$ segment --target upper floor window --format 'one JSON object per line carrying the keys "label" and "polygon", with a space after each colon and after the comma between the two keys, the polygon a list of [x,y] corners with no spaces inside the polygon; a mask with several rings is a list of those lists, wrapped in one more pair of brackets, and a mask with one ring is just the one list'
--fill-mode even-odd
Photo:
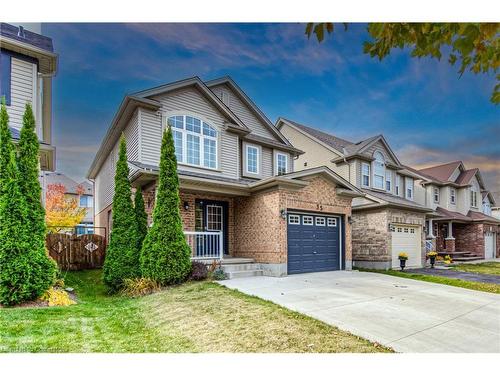
{"label": "upper floor window", "polygon": [[406,199],[414,200],[413,199],[414,182],[412,178],[407,177],[405,178],[406,192]]}
{"label": "upper floor window", "polygon": [[385,182],[386,180],[386,191],[391,192],[392,188],[392,172],[388,170],[386,172]]}
{"label": "upper floor window", "polygon": [[370,187],[370,165],[366,163],[362,163],[362,186],[365,187]]}
{"label": "upper floor window", "polygon": [[477,208],[477,192],[472,190],[471,190],[471,196],[470,200],[471,202],[471,206]]}
{"label": "upper floor window", "polygon": [[433,193],[434,203],[439,203],[439,188],[435,187],[434,189],[433,187]]}
{"label": "upper floor window", "polygon": [[80,201],[79,206],[82,207],[92,207],[93,205],[93,197],[88,195],[81,195],[80,197]]}
{"label": "upper floor window", "polygon": [[398,174],[396,174],[395,189],[395,194],[399,196],[400,194],[401,178],[402,177]]}
{"label": "upper floor window", "polygon": [[217,168],[218,141],[217,136],[217,131],[209,124],[195,117],[183,115],[168,117],[168,125],[172,128],[175,150],[175,154],[178,162],[181,163],[213,169]]}
{"label": "upper floor window", "polygon": [[450,203],[452,204],[456,204],[456,192],[455,188],[450,188]]}
{"label": "upper floor window", "polygon": [[282,175],[287,173],[288,169],[288,158],[287,154],[281,153],[276,153],[276,161],[275,159],[276,165],[276,175]]}
{"label": "upper floor window", "polygon": [[248,173],[255,174],[259,174],[259,148],[255,146],[247,145],[246,146],[246,172]]}
{"label": "upper floor window", "polygon": [[487,215],[490,215],[490,217],[492,212],[491,209],[491,205],[488,201],[484,201],[486,202],[483,202],[483,213]]}
{"label": "upper floor window", "polygon": [[4,52],[0,52],[0,101],[3,97],[5,100],[5,104],[9,106],[11,105],[11,56]]}
{"label": "upper floor window", "polygon": [[374,154],[375,159],[373,162],[374,168],[373,173],[374,177],[373,187],[379,189],[384,189],[385,171],[385,159],[382,153],[378,151]]}

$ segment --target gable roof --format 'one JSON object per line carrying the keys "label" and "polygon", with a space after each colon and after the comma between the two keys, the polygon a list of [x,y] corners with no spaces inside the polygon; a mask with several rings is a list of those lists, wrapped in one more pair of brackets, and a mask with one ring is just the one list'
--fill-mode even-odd
{"label": "gable roof", "polygon": [[[428,212],[432,212],[432,209],[424,206],[414,201],[409,200],[392,194],[380,191],[376,191],[369,189],[362,188],[361,191],[365,192],[367,197],[373,199],[379,203],[375,206],[390,206],[407,208],[419,211]],[[364,206],[359,206],[355,209],[360,209],[365,208]],[[369,207],[374,206],[372,203],[366,206]]]}
{"label": "gable roof", "polygon": [[455,182],[450,180],[452,173],[460,166],[464,167],[462,161],[454,161],[448,163],[420,169],[418,171],[438,181],[443,182],[449,182],[447,181]]}
{"label": "gable roof", "polygon": [[478,168],[473,168],[475,169],[466,170],[461,172],[459,176],[456,178],[455,182],[458,184],[469,184],[473,178],[479,170]]}
{"label": "gable roof", "polygon": [[206,86],[210,88],[218,85],[225,84],[229,86],[237,95],[239,99],[243,101],[271,132],[273,134],[279,138],[283,142],[288,145],[290,145],[290,143],[281,133],[268,118],[252,100],[246,94],[236,83],[230,76],[226,76],[208,81],[205,82]]}
{"label": "gable roof", "polygon": [[332,148],[339,153],[343,154],[343,148],[354,144],[351,142],[346,140],[332,135],[312,127],[301,124],[286,118],[281,117],[277,119],[276,127],[280,130],[284,122],[298,130],[303,134],[305,133],[310,136],[318,140],[328,148]]}

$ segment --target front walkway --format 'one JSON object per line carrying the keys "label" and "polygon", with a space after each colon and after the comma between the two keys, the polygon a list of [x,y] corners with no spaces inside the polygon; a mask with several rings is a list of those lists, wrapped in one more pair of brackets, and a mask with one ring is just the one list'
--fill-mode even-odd
{"label": "front walkway", "polygon": [[389,346],[400,352],[500,352],[500,295],[374,273],[337,271],[294,275],[282,278],[264,277],[266,276],[228,280],[219,282],[224,285],[278,304],[384,345]]}
{"label": "front walkway", "polygon": [[434,269],[428,268],[422,269],[412,269],[405,272],[407,273],[436,276],[445,277],[455,279],[478,282],[496,284],[500,284],[500,276],[459,271],[451,269],[435,268]]}

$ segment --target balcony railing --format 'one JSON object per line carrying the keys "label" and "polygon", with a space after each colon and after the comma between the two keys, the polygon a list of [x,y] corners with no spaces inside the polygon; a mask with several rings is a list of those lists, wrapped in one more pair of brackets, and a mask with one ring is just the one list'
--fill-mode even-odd
{"label": "balcony railing", "polygon": [[223,237],[222,232],[205,232],[185,231],[184,234],[187,242],[191,249],[192,253],[192,259],[222,259],[223,255]]}

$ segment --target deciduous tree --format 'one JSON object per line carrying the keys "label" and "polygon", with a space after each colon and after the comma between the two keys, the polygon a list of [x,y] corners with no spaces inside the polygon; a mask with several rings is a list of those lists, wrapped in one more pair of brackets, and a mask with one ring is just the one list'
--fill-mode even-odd
{"label": "deciduous tree", "polygon": [[79,207],[78,202],[76,198],[67,196],[67,192],[65,186],[61,184],[48,184],[45,201],[46,211],[46,221],[50,232],[60,232],[74,227],[79,224],[86,215],[87,209],[83,207]]}

